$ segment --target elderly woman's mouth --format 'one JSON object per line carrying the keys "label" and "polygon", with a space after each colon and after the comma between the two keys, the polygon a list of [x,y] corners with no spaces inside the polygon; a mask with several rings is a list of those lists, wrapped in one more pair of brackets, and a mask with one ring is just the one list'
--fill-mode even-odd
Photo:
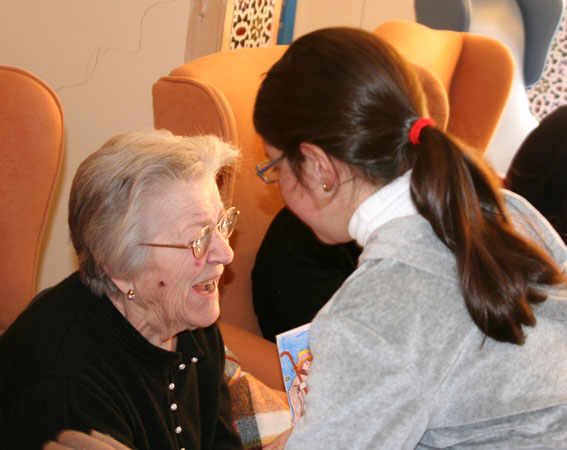
{"label": "elderly woman's mouth", "polygon": [[194,285],[192,288],[200,293],[211,293],[215,291],[218,283],[218,279],[214,279],[216,280],[210,280],[204,283]]}

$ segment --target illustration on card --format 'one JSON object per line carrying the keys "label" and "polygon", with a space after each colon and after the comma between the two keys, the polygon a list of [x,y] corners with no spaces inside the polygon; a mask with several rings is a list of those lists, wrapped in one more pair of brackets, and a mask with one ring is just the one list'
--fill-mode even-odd
{"label": "illustration on card", "polygon": [[307,380],[313,357],[309,349],[308,338],[308,334],[309,324],[307,324],[276,336],[276,340],[280,356],[280,362],[289,405],[292,415],[292,419],[294,424],[298,422],[305,412],[305,397],[308,392],[307,384]]}

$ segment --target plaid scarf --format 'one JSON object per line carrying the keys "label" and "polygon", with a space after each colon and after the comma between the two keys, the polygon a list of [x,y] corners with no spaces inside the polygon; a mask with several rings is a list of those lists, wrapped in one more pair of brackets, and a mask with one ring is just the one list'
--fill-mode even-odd
{"label": "plaid scarf", "polygon": [[230,390],[232,404],[234,425],[243,443],[244,449],[251,450],[261,449],[276,439],[279,434],[291,427],[291,417],[285,393],[276,391],[268,387],[248,373],[241,370],[241,366],[236,357],[229,349],[225,347],[226,354],[225,371],[224,376]]}

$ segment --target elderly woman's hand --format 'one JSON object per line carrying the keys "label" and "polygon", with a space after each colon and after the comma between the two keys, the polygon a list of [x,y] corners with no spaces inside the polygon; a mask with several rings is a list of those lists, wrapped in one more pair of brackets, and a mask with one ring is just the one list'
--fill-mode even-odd
{"label": "elderly woman's hand", "polygon": [[50,441],[43,448],[43,450],[130,450],[129,448],[109,436],[93,430],[88,434],[72,430],[65,430],[58,435],[56,442]]}

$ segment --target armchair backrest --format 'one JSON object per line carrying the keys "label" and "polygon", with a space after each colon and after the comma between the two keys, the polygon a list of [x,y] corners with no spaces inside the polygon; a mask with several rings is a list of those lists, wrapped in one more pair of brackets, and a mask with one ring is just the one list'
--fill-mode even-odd
{"label": "armchair backrest", "polygon": [[449,106],[449,119],[447,130],[467,145],[484,154],[493,135],[508,99],[514,76],[514,60],[508,48],[498,41],[489,37],[460,32],[432,29],[418,23],[407,21],[392,21],[381,24],[373,32],[394,46],[400,53],[411,61],[422,65],[437,74],[448,94]]}
{"label": "armchair backrest", "polygon": [[63,111],[58,97],[50,87],[36,76],[22,69],[0,65],[0,156],[0,196],[2,204],[0,211],[0,331],[4,331],[29,302],[34,294],[39,253],[49,209],[62,159],[64,142],[64,130]]}
{"label": "armchair backrest", "polygon": [[[200,133],[213,133],[237,145],[241,151],[241,159],[233,172],[219,184],[225,202],[238,206],[241,212],[237,228],[230,240],[235,252],[234,260],[226,269],[221,288],[221,320],[260,335],[252,303],[251,274],[257,251],[270,222],[283,205],[277,185],[264,185],[254,172],[256,164],[265,159],[262,141],[254,129],[252,117],[256,93],[264,75],[283,54],[287,46],[257,47],[213,54],[194,60],[175,69],[167,76],[162,77],[153,85],[154,123],[156,128],[165,128],[176,134],[189,135]],[[441,127],[447,122],[447,98],[441,82],[432,72],[419,66],[414,66],[427,91],[430,111]]]}

